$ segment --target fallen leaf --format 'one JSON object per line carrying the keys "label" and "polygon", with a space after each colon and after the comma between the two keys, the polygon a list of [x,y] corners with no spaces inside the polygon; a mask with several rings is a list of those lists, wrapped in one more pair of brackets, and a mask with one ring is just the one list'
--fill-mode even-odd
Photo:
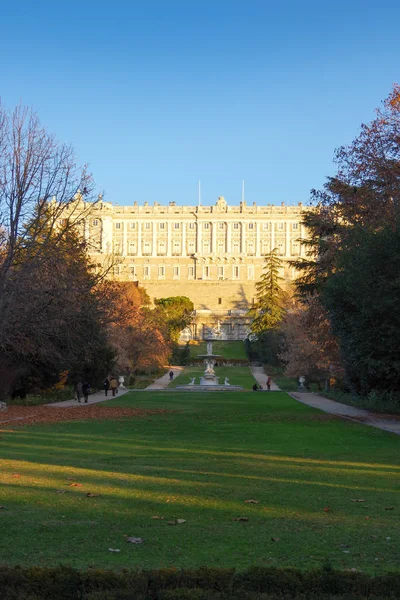
{"label": "fallen leaf", "polygon": [[130,537],[130,536],[125,538],[128,543],[139,544],[143,543],[144,540],[142,538],[138,537]]}
{"label": "fallen leaf", "polygon": [[182,524],[186,522],[186,520],[184,519],[178,519],[176,520],[177,524]]}
{"label": "fallen leaf", "polygon": [[279,542],[281,539],[276,537],[272,537],[271,540],[271,541],[275,542]]}
{"label": "fallen leaf", "polygon": [[109,548],[108,551],[113,552],[120,552],[120,549],[117,549]]}
{"label": "fallen leaf", "polygon": [[86,497],[98,497],[102,496],[100,494],[88,493],[87,492]]}
{"label": "fallen leaf", "polygon": [[167,521],[168,525],[176,525],[177,523],[175,520],[173,521],[168,521],[168,523]]}
{"label": "fallen leaf", "polygon": [[165,518],[163,517],[161,517],[156,515],[151,517],[153,520],[161,520]]}
{"label": "fallen leaf", "polygon": [[385,510],[394,510],[395,507],[393,506],[389,506],[391,507],[386,507]]}
{"label": "fallen leaf", "polygon": [[348,550],[343,550],[343,553],[350,553],[350,551]]}
{"label": "fallen leaf", "polygon": [[331,508],[329,507],[324,507],[323,510],[325,512],[330,512],[331,510]]}
{"label": "fallen leaf", "polygon": [[246,503],[258,504],[259,502],[258,500],[250,499],[248,500],[243,501]]}
{"label": "fallen leaf", "polygon": [[247,517],[239,517],[232,519],[235,521],[245,521],[245,522],[249,521],[249,518]]}
{"label": "fallen leaf", "polygon": [[81,483],[77,483],[75,482],[68,485],[71,487],[81,487],[82,485]]}
{"label": "fallen leaf", "polygon": [[351,499],[351,502],[362,503],[367,501],[364,499]]}
{"label": "fallen leaf", "polygon": [[365,520],[369,520],[370,518],[371,517],[367,516],[363,519]]}
{"label": "fallen leaf", "polygon": [[21,478],[21,475],[17,473],[15,473],[11,475],[13,476],[11,477],[16,478]]}

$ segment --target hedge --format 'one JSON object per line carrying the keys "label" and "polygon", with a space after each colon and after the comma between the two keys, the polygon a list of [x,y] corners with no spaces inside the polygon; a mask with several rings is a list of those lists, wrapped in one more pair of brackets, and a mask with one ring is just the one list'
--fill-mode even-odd
{"label": "hedge", "polygon": [[261,567],[254,567],[242,572],[237,572],[233,569],[224,569],[203,567],[195,570],[164,569],[154,570],[127,570],[115,571],[94,569],[78,570],[63,566],[53,568],[37,567],[28,568],[0,566],[0,600],[213,600],[275,600],[288,599],[303,600],[323,598],[333,600],[351,600],[356,599],[381,600],[400,598],[400,573],[390,573],[374,577],[360,572],[338,571],[327,569],[304,572],[298,570]]}

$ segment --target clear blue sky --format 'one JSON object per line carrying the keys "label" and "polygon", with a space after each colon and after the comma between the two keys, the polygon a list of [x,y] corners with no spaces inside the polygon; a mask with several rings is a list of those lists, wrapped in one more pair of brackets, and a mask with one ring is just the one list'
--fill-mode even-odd
{"label": "clear blue sky", "polygon": [[73,143],[80,161],[89,163],[100,192],[104,189],[106,200],[120,204],[151,202],[197,203],[197,181],[201,178],[204,204],[214,203],[218,195],[224,195],[231,205],[240,202],[241,180],[245,179],[247,203],[308,202],[310,188],[322,186],[326,175],[334,173],[333,148],[351,141],[362,122],[374,118],[374,109],[387,96],[393,83],[400,80],[399,2],[391,0],[381,3],[372,0],[323,2],[303,0],[138,0],[41,2],[3,0],[0,15],[0,95],[8,108],[19,102],[32,106],[57,138]]}

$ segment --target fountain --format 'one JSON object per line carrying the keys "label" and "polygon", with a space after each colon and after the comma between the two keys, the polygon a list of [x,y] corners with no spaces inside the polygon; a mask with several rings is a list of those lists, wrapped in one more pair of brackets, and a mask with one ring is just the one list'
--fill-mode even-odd
{"label": "fountain", "polygon": [[[204,373],[200,379],[200,384],[195,384],[195,378],[191,379],[189,384],[177,386],[175,390],[200,391],[243,391],[243,386],[231,385],[228,378],[226,376],[223,384],[219,384],[219,378],[216,374],[214,368],[217,362],[217,359],[223,358],[223,355],[214,354],[212,348],[213,338],[207,342],[207,354],[198,356],[198,358],[203,359],[206,367]],[[220,336],[222,332],[218,320],[218,325],[212,330],[212,334],[216,337]]]}

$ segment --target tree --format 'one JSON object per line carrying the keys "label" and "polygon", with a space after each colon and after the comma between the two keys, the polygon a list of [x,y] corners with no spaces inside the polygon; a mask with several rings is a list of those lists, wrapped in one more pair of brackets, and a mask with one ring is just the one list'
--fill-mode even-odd
{"label": "tree", "polygon": [[159,318],[161,327],[163,323],[165,324],[167,336],[171,342],[175,344],[178,342],[181,331],[187,327],[191,323],[192,315],[194,308],[193,302],[187,297],[183,296],[177,296],[173,297],[155,299],[155,306],[154,317]]}
{"label": "tree", "polygon": [[322,305],[317,295],[310,297],[306,301],[299,304],[292,310],[288,311],[281,329],[284,340],[283,348],[280,353],[280,358],[286,366],[284,374],[298,378],[301,374],[314,382],[334,377],[342,377],[343,373],[337,340],[332,333],[330,320],[327,312]]}
{"label": "tree", "polygon": [[256,292],[256,301],[249,314],[253,319],[250,327],[253,333],[259,334],[268,330],[275,328],[282,320],[285,313],[285,304],[287,300],[287,294],[280,285],[283,280],[279,275],[279,271],[282,265],[282,261],[278,256],[275,248],[265,258],[265,262],[260,280],[255,284]]}

